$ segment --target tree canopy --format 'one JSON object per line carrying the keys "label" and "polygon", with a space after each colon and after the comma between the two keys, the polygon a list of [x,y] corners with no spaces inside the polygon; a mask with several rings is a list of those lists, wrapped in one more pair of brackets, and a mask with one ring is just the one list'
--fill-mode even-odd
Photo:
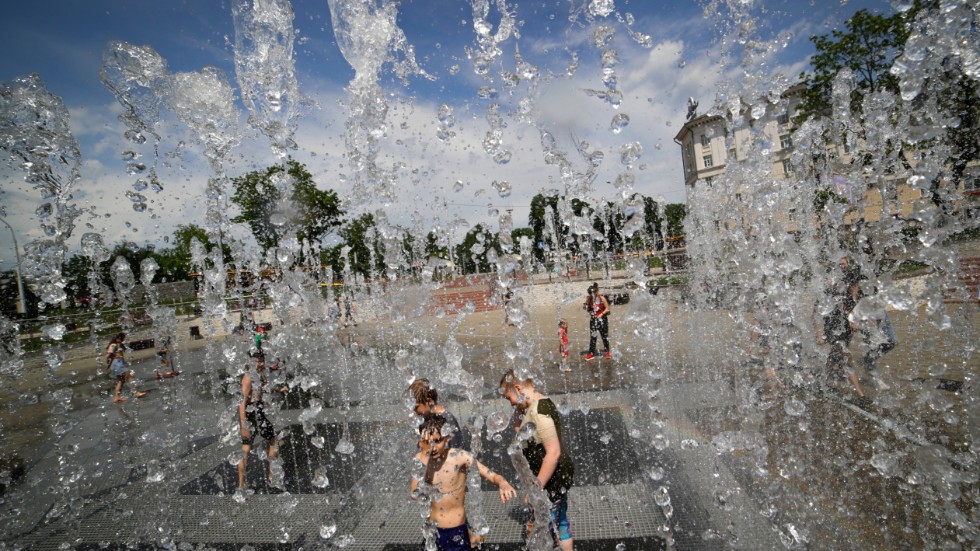
{"label": "tree canopy", "polygon": [[[570,200],[571,214],[575,216],[589,216],[596,238],[592,244],[593,250],[622,253],[628,242],[622,234],[623,225],[633,216],[642,216],[642,231],[634,233],[629,241],[629,245],[653,249],[663,249],[663,234],[678,235],[683,233],[683,220],[686,214],[686,207],[682,204],[667,204],[666,221],[661,217],[659,204],[651,198],[637,194],[634,198],[642,202],[642,209],[626,214],[614,203],[605,203],[595,207],[576,198]],[[570,228],[559,211],[559,196],[538,194],[532,199],[529,222],[535,244],[540,243],[554,247],[554,243],[545,238],[549,224],[546,213],[549,206],[552,214],[551,226],[557,235],[553,237],[559,248],[566,249],[573,254],[579,254],[579,244],[570,234]],[[545,250],[536,246],[535,251],[539,261],[544,260]]]}
{"label": "tree canopy", "polygon": [[[177,226],[170,241],[173,246],[159,252],[155,257],[160,269],[157,276],[161,280],[174,281],[188,280],[193,270],[191,259],[191,241],[196,238],[206,249],[210,250],[214,245],[205,229],[194,224],[181,225]],[[228,244],[222,241],[222,256],[225,263],[231,262],[231,250]]]}
{"label": "tree canopy", "polygon": [[290,159],[279,165],[274,165],[265,170],[255,171],[231,180],[236,189],[230,200],[242,211],[230,221],[246,224],[263,251],[278,246],[282,239],[289,237],[317,243],[334,228],[340,225],[343,214],[339,199],[333,190],[318,189],[311,175],[303,163]]}
{"label": "tree canopy", "polygon": [[817,51],[810,61],[814,72],[801,74],[801,79],[806,88],[803,99],[798,108],[799,120],[830,114],[833,82],[841,69],[848,68],[856,75],[856,88],[851,98],[852,111],[860,112],[863,98],[866,94],[884,89],[898,94],[898,78],[889,72],[895,59],[902,54],[903,48],[909,35],[907,21],[912,18],[921,6],[921,2],[917,0],[916,7],[908,11],[889,15],[874,14],[864,9],[857,11],[845,24],[845,30],[834,30],[828,35],[810,36]]}
{"label": "tree canopy", "polygon": [[[831,34],[811,37],[817,51],[811,61],[813,72],[800,75],[806,88],[797,115],[798,120],[827,115],[831,109],[833,80],[843,68],[850,69],[855,76],[855,88],[851,97],[851,110],[862,115],[862,103],[865,97],[877,91],[887,91],[899,96],[899,78],[890,71],[896,60],[903,55],[907,42],[914,31],[927,34],[929,30],[917,29],[925,15],[938,13],[942,6],[935,0],[915,0],[907,9],[890,15],[877,15],[864,10],[857,11],[845,24],[845,30],[835,30]],[[946,56],[939,64],[939,70],[927,77],[925,91],[916,98],[904,98],[903,109],[927,111],[926,105],[934,105],[950,123],[944,124],[945,134],[926,140],[919,140],[916,147],[935,148],[937,139],[945,140],[949,147],[945,165],[950,167],[950,181],[960,182],[970,165],[980,159],[980,141],[976,138],[980,130],[980,88],[975,79],[968,77],[964,64],[968,62],[955,56]],[[937,192],[940,178],[935,178],[931,185],[933,201],[939,204],[944,203]],[[895,146],[905,148],[910,145],[904,142]]]}

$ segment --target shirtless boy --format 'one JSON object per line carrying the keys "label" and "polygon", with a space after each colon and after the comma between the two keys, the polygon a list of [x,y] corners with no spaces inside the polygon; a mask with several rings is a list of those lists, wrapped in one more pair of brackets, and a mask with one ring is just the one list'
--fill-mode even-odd
{"label": "shirtless boy", "polygon": [[[450,436],[441,434],[446,420],[444,416],[427,414],[420,429],[420,451],[415,457],[425,468],[424,481],[432,495],[431,510],[428,519],[437,529],[437,550],[442,551],[468,551],[472,546],[482,544],[483,537],[469,531],[465,510],[466,487],[466,471],[475,464],[483,478],[498,486],[501,501],[505,503],[516,496],[516,491],[503,476],[490,470],[466,451],[449,447]],[[412,499],[416,499],[419,494],[419,480],[414,476],[410,485]]]}

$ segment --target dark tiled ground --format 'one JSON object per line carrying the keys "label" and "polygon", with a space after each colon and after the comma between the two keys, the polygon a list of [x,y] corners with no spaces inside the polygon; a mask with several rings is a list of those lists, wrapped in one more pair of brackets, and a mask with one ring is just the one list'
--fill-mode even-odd
{"label": "dark tiled ground", "polygon": [[[318,494],[349,491],[366,472],[368,467],[380,456],[380,449],[387,441],[384,435],[386,424],[350,422],[347,438],[358,449],[355,457],[334,451],[344,434],[343,424],[316,424],[311,434],[305,434],[302,425],[290,425],[279,433],[282,440],[279,450],[285,474],[284,490],[292,494]],[[579,486],[617,485],[632,482],[639,469],[636,455],[621,414],[615,409],[592,409],[587,414],[578,410],[568,412],[563,418],[565,443],[576,465],[575,484]],[[226,460],[181,487],[179,493],[183,495],[220,495],[234,492],[237,485],[237,467]],[[480,461],[513,481],[514,471],[506,452],[508,438],[501,438],[499,442],[484,436]],[[261,493],[276,492],[266,484],[266,464],[254,451],[264,449],[264,441],[258,438],[247,468],[246,477],[250,487]],[[329,477],[329,487],[316,487],[313,483],[318,468]],[[189,444],[188,453],[211,442],[216,438],[206,438]],[[483,490],[492,490],[491,485],[484,481]],[[323,438],[319,445],[314,445],[314,438]]]}
{"label": "dark tiled ground", "polygon": [[[385,426],[379,423],[350,423],[346,438],[357,448],[356,456],[342,454],[335,451],[344,433],[343,424],[315,424],[312,434],[305,434],[302,425],[290,425],[278,433],[282,440],[279,451],[284,470],[284,490],[292,494],[321,494],[347,491],[366,473],[367,469],[378,456],[378,437]],[[238,476],[236,466],[224,461],[197,478],[181,487],[179,493],[183,495],[219,495],[235,492]],[[257,437],[247,468],[246,477],[249,487],[261,493],[275,492],[266,482],[266,462],[260,459],[254,451],[264,449],[265,442]],[[319,468],[329,478],[329,486],[316,487],[313,482]],[[315,437],[323,438],[322,444],[314,445]]]}

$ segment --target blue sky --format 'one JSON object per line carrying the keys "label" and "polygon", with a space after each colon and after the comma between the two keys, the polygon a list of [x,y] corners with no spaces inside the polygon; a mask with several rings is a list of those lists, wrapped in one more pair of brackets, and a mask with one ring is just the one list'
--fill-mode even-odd
{"label": "blue sky", "polygon": [[[396,173],[395,197],[382,201],[351,201],[352,212],[385,212],[390,223],[427,230],[440,226],[459,236],[479,221],[496,231],[498,213],[512,208],[515,228],[526,225],[530,199],[537,193],[563,189],[560,174],[543,160],[539,128],[547,128],[578,171],[586,166],[574,147],[583,140],[606,156],[592,187],[576,191],[594,202],[617,199],[616,176],[628,171],[636,177],[635,191],[670,202],[685,202],[679,150],[672,139],[684,121],[687,97],[697,97],[703,111],[709,110],[721,82],[741,86],[736,27],[772,45],[772,56],[753,70],[767,73],[772,84],[793,83],[812,52],[809,35],[828,33],[861,7],[888,13],[892,6],[886,1],[696,1],[606,0],[617,10],[606,17],[568,21],[572,7],[587,8],[593,0],[532,0],[504,2],[517,19],[519,35],[501,44],[503,52],[491,70],[505,124],[502,141],[513,157],[503,166],[483,151],[488,101],[477,97],[478,88],[489,83],[474,72],[465,48],[477,45],[469,0],[405,0],[399,4],[398,22],[420,65],[434,80],[412,77],[405,86],[387,72],[380,77],[390,108],[377,162]],[[215,1],[151,2],[136,0],[38,0],[7,4],[0,25],[0,83],[37,71],[51,92],[61,97],[71,114],[72,130],[82,150],[81,178],[72,191],[79,208],[86,209],[70,242],[75,245],[84,231],[101,231],[109,244],[124,238],[140,244],[160,242],[179,223],[202,221],[205,185],[211,173],[195,135],[172,117],[162,116],[159,171],[163,191],[149,193],[149,209],[135,213],[125,194],[134,183],[119,155],[131,146],[121,137],[126,127],[116,119],[123,108],[98,78],[106,43],[115,40],[150,46],[165,59],[170,72],[198,71],[209,64],[223,71],[236,89],[232,3]],[[348,198],[351,172],[345,161],[346,89],[355,73],[336,45],[327,0],[294,0],[295,68],[300,93],[315,103],[298,119],[294,157],[308,164],[320,185]],[[33,213],[40,201],[15,168],[0,168],[1,201],[21,244],[41,235]],[[232,177],[276,162],[267,141],[246,124],[247,111],[238,99],[240,142],[226,157],[223,169]],[[597,24],[611,25],[616,34],[610,46],[619,54],[615,69],[623,100],[618,110],[584,91],[601,89],[599,51],[591,36]],[[500,71],[515,71],[514,49],[541,74],[534,85],[502,86]],[[438,140],[438,108],[444,104],[453,110],[455,138]],[[618,161],[623,143],[640,142],[644,155],[627,168]],[[10,266],[13,254],[8,231],[0,230],[0,265]],[[627,35],[626,14],[635,19],[630,29],[651,37],[653,47],[643,47]],[[632,122],[620,133],[610,132],[610,119],[619,113],[626,113]],[[531,103],[533,121],[513,115],[523,99]],[[489,21],[499,25],[498,0],[491,0]],[[566,77],[573,51],[579,57],[576,71]],[[745,10],[746,18],[733,24],[731,9]],[[512,185],[510,195],[499,193],[500,181]]]}

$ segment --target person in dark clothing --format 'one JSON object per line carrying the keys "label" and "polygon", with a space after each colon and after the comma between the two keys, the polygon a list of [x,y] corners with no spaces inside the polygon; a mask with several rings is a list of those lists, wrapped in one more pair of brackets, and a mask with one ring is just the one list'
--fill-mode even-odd
{"label": "person in dark clothing", "polygon": [[596,345],[597,343],[597,338],[601,337],[604,346],[606,358],[612,358],[608,337],[609,327],[608,323],[609,305],[608,301],[605,296],[600,294],[598,283],[594,282],[588,289],[587,299],[584,306],[590,316],[590,337],[589,350],[585,357],[585,361],[591,361],[597,353]]}
{"label": "person in dark clothing", "polygon": [[271,463],[278,455],[277,439],[274,427],[265,414],[265,406],[264,395],[269,389],[269,382],[263,354],[255,354],[256,364],[254,372],[246,372],[242,378],[242,397],[238,410],[238,416],[243,456],[238,465],[239,487],[243,489],[247,486],[245,477],[248,457],[254,443],[256,435],[260,435],[266,442],[268,446],[267,456],[270,462],[269,478],[272,482],[272,467]]}
{"label": "person in dark clothing", "polygon": [[831,349],[828,354],[827,367],[829,373],[833,375],[841,373],[845,374],[857,393],[858,401],[862,404],[869,402],[852,367],[852,361],[849,349],[855,326],[849,318],[860,297],[860,282],[863,277],[858,266],[851,266],[848,256],[842,256],[839,262],[843,277],[840,285],[830,287],[827,292],[835,298],[835,308],[824,318],[822,331],[818,333],[818,343],[831,345]]}
{"label": "person in dark clothing", "polygon": [[562,423],[556,404],[549,398],[536,390],[532,379],[519,380],[513,370],[508,370],[501,379],[500,388],[504,396],[515,408],[515,413],[523,414],[517,431],[526,425],[533,424],[535,432],[523,451],[538,486],[546,491],[551,502],[549,527],[556,544],[564,551],[571,551],[573,547],[573,536],[567,512],[568,506],[568,490],[573,486],[574,464],[562,439]]}

